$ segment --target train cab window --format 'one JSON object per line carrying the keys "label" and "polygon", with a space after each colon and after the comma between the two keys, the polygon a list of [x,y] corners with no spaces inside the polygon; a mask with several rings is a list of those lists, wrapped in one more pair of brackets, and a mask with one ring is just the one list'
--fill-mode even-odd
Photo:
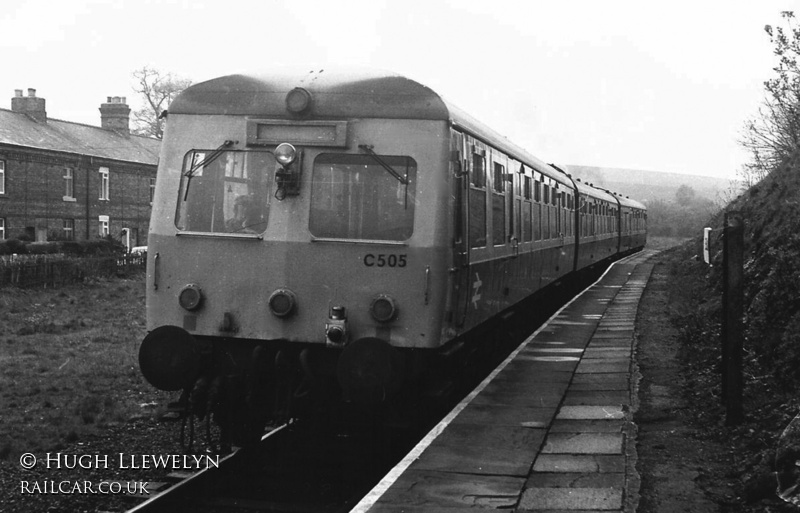
{"label": "train cab window", "polygon": [[266,231],[271,197],[272,179],[277,163],[271,153],[263,151],[246,151],[192,150],[185,155],[176,213],[175,224],[180,231],[238,234],[258,234]]}
{"label": "train cab window", "polygon": [[355,154],[320,154],[314,161],[311,189],[309,227],[311,234],[317,237],[328,238],[366,240],[406,240],[412,236],[416,199],[416,163],[411,157],[380,155],[380,160],[396,172],[391,174],[372,155]]}

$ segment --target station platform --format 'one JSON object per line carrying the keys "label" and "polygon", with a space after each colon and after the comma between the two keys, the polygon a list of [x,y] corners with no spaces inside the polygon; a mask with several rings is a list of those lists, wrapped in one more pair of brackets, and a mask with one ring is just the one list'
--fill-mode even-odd
{"label": "station platform", "polygon": [[640,298],[654,266],[646,262],[655,252],[645,250],[614,263],[599,280],[576,297],[527,339],[415,447],[351,512],[434,513],[499,509],[520,512],[635,512],[639,481],[635,468],[636,448],[632,406],[636,401],[635,368],[633,360],[635,321]]}

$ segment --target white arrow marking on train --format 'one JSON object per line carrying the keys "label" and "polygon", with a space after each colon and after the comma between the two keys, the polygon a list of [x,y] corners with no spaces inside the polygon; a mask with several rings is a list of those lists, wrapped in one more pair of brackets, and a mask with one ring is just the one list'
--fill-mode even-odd
{"label": "white arrow marking on train", "polygon": [[476,273],[476,280],[473,284],[473,287],[475,290],[473,295],[471,301],[474,305],[474,308],[477,309],[478,307],[477,303],[481,298],[480,288],[482,284],[482,282],[477,272]]}

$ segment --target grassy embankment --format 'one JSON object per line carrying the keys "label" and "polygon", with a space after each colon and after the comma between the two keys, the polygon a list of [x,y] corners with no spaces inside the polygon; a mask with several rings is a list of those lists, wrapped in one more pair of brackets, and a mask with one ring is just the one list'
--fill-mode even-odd
{"label": "grassy embankment", "polygon": [[0,459],[12,459],[22,453],[56,449],[62,444],[76,441],[107,426],[126,422],[151,410],[147,405],[168,399],[152,388],[141,376],[138,366],[138,347],[145,333],[144,314],[144,274],[140,273],[128,279],[106,279],[54,289],[21,289],[10,287],[0,289],[0,453]]}

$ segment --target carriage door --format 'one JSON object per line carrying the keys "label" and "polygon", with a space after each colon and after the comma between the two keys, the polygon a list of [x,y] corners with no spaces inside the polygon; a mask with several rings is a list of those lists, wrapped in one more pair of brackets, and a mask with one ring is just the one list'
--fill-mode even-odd
{"label": "carriage door", "polygon": [[487,185],[486,148],[466,135],[458,134],[463,140],[461,153],[462,171],[456,185],[459,194],[456,198],[458,216],[460,224],[460,242],[455,243],[458,249],[454,256],[457,261],[458,275],[456,279],[457,287],[455,297],[455,327],[464,327],[467,318],[467,313],[470,308],[470,301],[476,302],[474,308],[477,308],[478,289],[473,290],[471,280],[481,281],[479,277],[471,268],[471,254],[484,251],[487,246]]}
{"label": "carriage door", "polygon": [[513,251],[512,256],[516,258],[519,254],[519,246],[521,239],[521,213],[522,209],[521,200],[521,185],[524,174],[524,168],[521,164],[517,171],[514,164],[511,164],[507,175],[509,194],[508,200],[509,240]]}
{"label": "carriage door", "polygon": [[453,231],[453,260],[451,270],[451,282],[452,298],[449,310],[453,313],[452,323],[457,326],[463,326],[466,313],[467,291],[469,287],[468,203],[469,183],[469,166],[468,153],[465,153],[465,147],[464,136],[457,132],[451,132],[451,154],[450,165],[452,181],[452,192],[454,200]]}

